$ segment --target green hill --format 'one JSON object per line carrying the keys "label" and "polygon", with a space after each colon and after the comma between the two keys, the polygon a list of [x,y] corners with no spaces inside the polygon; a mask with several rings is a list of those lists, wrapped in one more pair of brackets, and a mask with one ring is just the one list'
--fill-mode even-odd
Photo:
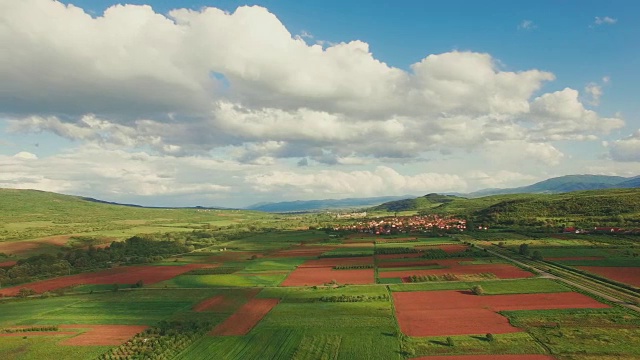
{"label": "green hill", "polygon": [[424,197],[402,201],[390,202],[371,209],[372,210],[401,211],[412,210],[422,214],[434,214],[467,217],[470,221],[498,225],[554,225],[585,222],[590,224],[613,225],[620,225],[624,223],[628,226],[640,227],[640,189],[617,189],[595,190],[556,194],[515,194],[497,195],[471,199],[449,196],[445,198],[446,202],[437,203],[430,201]]}
{"label": "green hill", "polygon": [[250,220],[265,218],[266,214],[250,211],[206,209],[202,208],[148,208],[105,203],[79,197],[34,190],[0,189],[0,241],[32,239],[55,235],[80,234],[124,238],[140,233],[176,231],[187,231],[211,227],[227,226]]}
{"label": "green hill", "polygon": [[430,209],[443,204],[448,203],[460,198],[455,196],[443,195],[433,193],[424,196],[412,199],[405,199],[388,202],[372,208],[371,210],[376,211],[400,212],[401,211],[416,211],[426,209]]}

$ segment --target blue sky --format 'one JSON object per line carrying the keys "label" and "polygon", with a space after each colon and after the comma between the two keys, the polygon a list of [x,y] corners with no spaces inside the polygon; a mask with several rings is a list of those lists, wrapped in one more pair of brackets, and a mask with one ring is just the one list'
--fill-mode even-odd
{"label": "blue sky", "polygon": [[637,86],[640,80],[640,4],[635,1],[492,1],[488,2],[360,1],[287,2],[283,1],[125,1],[72,1],[26,0],[0,2],[0,17],[9,25],[0,37],[0,45],[10,50],[0,67],[0,187],[32,188],[151,205],[201,205],[242,206],[257,202],[477,190],[481,188],[519,186],[553,176],[582,173],[640,175],[640,109]]}

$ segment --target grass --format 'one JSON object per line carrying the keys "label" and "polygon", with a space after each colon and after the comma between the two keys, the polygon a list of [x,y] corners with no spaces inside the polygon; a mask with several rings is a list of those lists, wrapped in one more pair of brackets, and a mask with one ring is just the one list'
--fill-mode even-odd
{"label": "grass", "polygon": [[276,286],[286,278],[287,273],[277,274],[261,274],[257,273],[244,275],[238,274],[202,275],[181,275],[169,280],[152,285],[151,287],[162,288],[199,288],[222,287],[243,287],[266,286]]}
{"label": "grass", "polygon": [[376,297],[382,295],[386,295],[387,291],[384,287],[367,285],[369,286],[348,286],[335,288],[331,287],[324,287],[292,288],[288,287],[276,288],[267,288],[262,290],[258,296],[261,298],[277,298],[281,299],[281,303],[293,303],[310,302],[315,301],[324,296],[339,296],[343,295],[350,296],[354,296],[363,295],[371,297]]}
{"label": "grass", "polygon": [[302,338],[301,334],[297,334],[293,331],[284,330],[267,333],[252,333],[246,336],[213,337],[205,336],[183,351],[176,359],[236,359],[240,360],[261,359],[291,359],[296,349]]}
{"label": "grass", "polygon": [[405,343],[407,348],[417,356],[432,355],[482,354],[544,354],[545,350],[532,336],[527,333],[510,333],[508,334],[494,334],[494,341],[490,342],[486,340],[485,334],[457,336],[452,336],[455,346],[448,346],[447,341],[447,337],[429,337],[421,338],[411,337]]}
{"label": "grass", "polygon": [[4,360],[12,360],[16,359],[25,360],[56,359],[90,359],[95,358],[112,347],[108,346],[59,346],[58,343],[73,336],[71,335],[41,336],[29,336],[29,334],[19,336],[11,337],[0,337],[0,358]]}
{"label": "grass", "polygon": [[[483,281],[481,284],[486,294],[517,294],[540,293],[547,293],[571,291],[571,289],[559,283],[552,280],[540,278],[532,278],[528,279],[502,280],[495,280]],[[389,285],[390,291],[425,291],[448,290],[468,290],[478,283],[470,282],[431,282],[427,283],[416,283],[396,285]]]}
{"label": "grass", "polygon": [[640,355],[640,316],[636,313],[631,312],[618,308],[606,308],[604,309],[575,309],[524,311],[514,311],[502,312],[502,314],[509,317],[511,323],[515,326],[525,329],[555,354],[596,354],[604,358],[608,356],[617,356],[621,358]]}
{"label": "grass", "polygon": [[255,330],[268,332],[283,329],[289,329],[299,331],[322,331],[326,333],[348,333],[366,331],[393,332],[395,328],[390,301],[382,302],[336,303],[317,302],[313,303],[299,303],[287,302],[281,303],[276,307],[256,326]]}
{"label": "grass", "polygon": [[373,247],[369,248],[357,247],[343,247],[335,249],[323,253],[321,256],[324,257],[341,257],[362,256],[372,256],[374,252]]}
{"label": "grass", "polygon": [[160,290],[143,289],[143,290],[110,292],[79,295],[72,295],[42,299],[14,300],[3,302],[0,314],[0,325],[29,325],[94,324],[151,325],[163,320],[170,318],[177,313],[191,310],[192,306],[216,293],[211,290]]}
{"label": "grass", "polygon": [[403,282],[401,278],[378,278],[377,281],[378,284],[402,284]]}

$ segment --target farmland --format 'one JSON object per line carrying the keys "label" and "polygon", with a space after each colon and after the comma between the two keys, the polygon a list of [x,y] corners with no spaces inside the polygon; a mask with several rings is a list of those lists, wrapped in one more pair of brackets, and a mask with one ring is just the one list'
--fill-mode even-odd
{"label": "farmland", "polygon": [[[116,205],[77,203],[75,199],[54,198],[53,209],[39,208],[40,216],[30,216],[26,208],[12,218],[11,233],[0,245],[15,250],[0,257],[2,282],[0,306],[0,359],[37,359],[46,355],[69,359],[177,358],[182,359],[454,359],[630,359],[640,357],[640,315],[630,307],[637,296],[638,242],[635,236],[588,235],[495,230],[377,235],[316,229],[327,219],[316,215],[289,217],[224,210],[196,213],[196,209],[124,209],[122,214],[108,209]],[[71,213],[85,211],[102,212],[101,228],[120,227],[127,234],[99,244],[105,233],[76,233],[77,225],[67,226],[55,213],[68,199]],[[588,278],[626,293],[622,302],[614,302],[494,254],[550,269],[555,274]],[[542,260],[531,260],[533,251],[539,252]]]}

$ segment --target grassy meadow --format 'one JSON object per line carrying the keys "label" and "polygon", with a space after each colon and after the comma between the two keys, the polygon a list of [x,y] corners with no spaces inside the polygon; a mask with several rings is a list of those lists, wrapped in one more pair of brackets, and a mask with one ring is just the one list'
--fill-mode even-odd
{"label": "grassy meadow", "polygon": [[[163,281],[140,284],[103,284],[87,282],[45,294],[0,299],[0,359],[39,359],[45,357],[72,359],[119,359],[136,358],[181,359],[410,359],[422,356],[476,354],[547,354],[559,359],[631,359],[640,357],[640,314],[610,302],[608,308],[504,311],[498,313],[514,327],[514,332],[493,334],[490,341],[485,333],[440,336],[409,336],[401,331],[394,293],[426,294],[437,291],[468,292],[479,285],[484,296],[563,293],[577,290],[561,282],[540,277],[506,279],[477,277],[470,280],[435,278],[407,284],[402,278],[385,278],[383,274],[395,271],[410,273],[446,270],[450,263],[462,268],[473,266],[511,266],[507,261],[470,248],[472,243],[516,254],[524,243],[533,251],[540,251],[546,261],[567,266],[638,267],[638,239],[633,236],[550,234],[493,230],[460,234],[400,234],[388,236],[350,235],[300,228],[317,220],[319,215],[272,215],[246,211],[187,209],[148,209],[96,203],[56,194],[2,190],[0,201],[4,221],[0,228],[0,246],[33,242],[41,244],[17,253],[4,253],[0,262],[23,259],[41,253],[54,255],[86,248],[96,239],[123,240],[140,232],[162,240],[195,246],[192,251],[147,258],[135,266],[184,267],[189,270]],[[121,325],[147,326],[149,330],[117,345],[63,345],[79,336],[60,329],[49,333],[39,331],[39,326],[92,326]],[[356,286],[330,280],[310,286],[282,286],[291,273],[309,266],[318,272],[347,274],[373,270],[372,282]],[[237,314],[250,318],[253,301],[275,298],[274,306],[239,335],[212,335],[213,331]],[[427,251],[457,244],[462,252]],[[46,239],[66,235],[65,242]],[[28,289],[29,282],[16,285]],[[15,212],[6,208],[15,203]],[[116,268],[126,265],[107,263]],[[445,265],[433,265],[441,259]]]}

